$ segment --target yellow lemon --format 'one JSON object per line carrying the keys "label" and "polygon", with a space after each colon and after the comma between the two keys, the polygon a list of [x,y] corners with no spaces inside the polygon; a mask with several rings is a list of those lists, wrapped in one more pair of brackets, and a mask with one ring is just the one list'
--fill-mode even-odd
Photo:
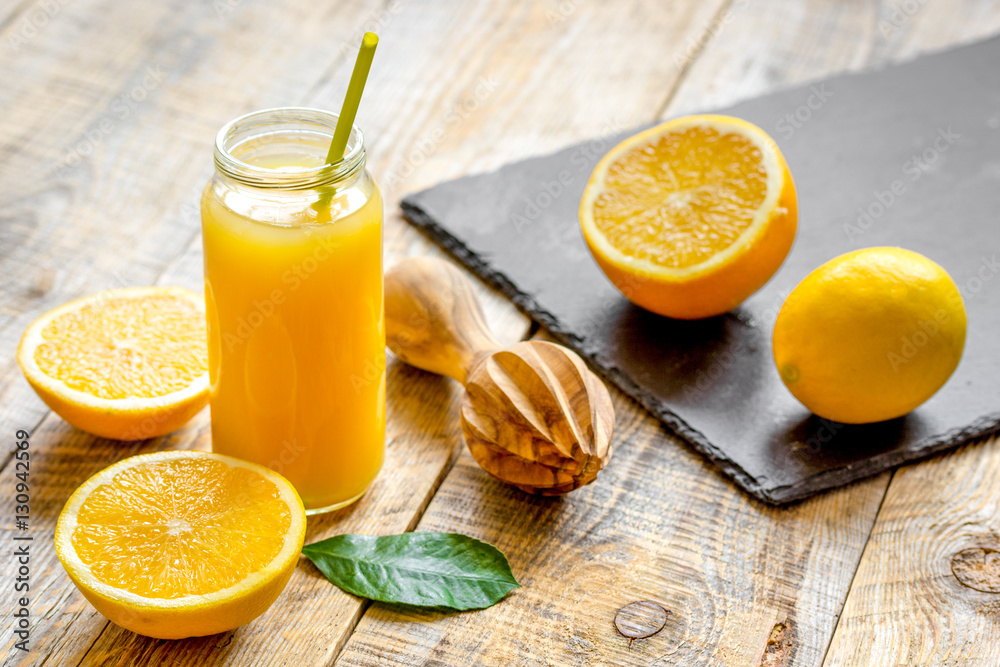
{"label": "yellow lemon", "polygon": [[174,287],[142,287],[110,290],[70,302],[41,316],[24,332],[17,353],[18,362],[28,382],[47,405],[70,424],[98,436],[126,440],[149,439],[178,429],[208,403],[207,339],[204,298],[188,290]]}
{"label": "yellow lemon", "polygon": [[126,458],[91,477],[69,498],[59,517],[55,535],[56,553],[73,582],[101,614],[122,627],[150,637],[169,639],[216,634],[246,624],[267,610],[285,587],[297,562],[305,534],[306,518],[302,503],[289,481],[265,467],[206,452],[170,451]]}
{"label": "yellow lemon", "polygon": [[741,119],[716,115],[697,115],[675,119],[626,139],[604,156],[594,170],[582,196],[579,213],[583,235],[599,267],[628,299],[649,311],[673,318],[694,319],[722,314],[735,307],[766,283],[783,262],[794,240],[797,223],[796,193],[790,172],[778,146],[763,130]]}
{"label": "yellow lemon", "polygon": [[917,252],[891,247],[861,249],[836,257],[813,271],[790,293],[778,314],[773,333],[773,354],[780,376],[792,394],[817,416],[845,423],[865,423],[881,421],[903,416],[925,402],[943,386],[960,362],[966,335],[966,313],[958,287],[943,268]]}

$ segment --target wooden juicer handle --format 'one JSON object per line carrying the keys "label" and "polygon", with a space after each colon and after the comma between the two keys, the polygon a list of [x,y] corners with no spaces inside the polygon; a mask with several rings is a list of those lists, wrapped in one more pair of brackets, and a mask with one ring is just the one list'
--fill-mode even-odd
{"label": "wooden juicer handle", "polygon": [[528,340],[503,348],[490,333],[481,307],[469,282],[459,270],[443,260],[423,257],[407,259],[393,267],[385,276],[385,297],[387,345],[400,359],[416,367],[454,378],[466,386],[461,408],[462,430],[471,453],[484,469],[496,477],[531,493],[557,496],[591,482],[609,459],[615,416],[608,389],[573,351],[546,341]]}
{"label": "wooden juicer handle", "polygon": [[479,360],[502,347],[493,337],[487,326],[482,309],[472,288],[463,274],[456,268],[442,260],[426,257],[415,257],[400,262],[385,274],[385,296],[387,345],[402,361],[426,371],[451,377],[464,385],[469,372]]}

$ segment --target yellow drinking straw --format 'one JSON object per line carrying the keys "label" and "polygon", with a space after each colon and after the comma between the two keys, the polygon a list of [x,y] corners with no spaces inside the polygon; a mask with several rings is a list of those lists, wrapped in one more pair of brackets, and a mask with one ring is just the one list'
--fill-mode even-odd
{"label": "yellow drinking straw", "polygon": [[[373,32],[365,32],[333,135],[326,159],[325,165],[333,165],[340,162],[343,158],[367,79],[379,37]],[[336,191],[335,188],[320,188],[320,196],[311,206],[317,213],[317,223],[328,222],[330,218],[329,205]]]}
{"label": "yellow drinking straw", "polygon": [[331,143],[326,160],[326,164],[334,164],[343,159],[344,154],[371,66],[376,47],[378,43],[378,36],[371,32],[365,32],[362,42],[348,87]]}

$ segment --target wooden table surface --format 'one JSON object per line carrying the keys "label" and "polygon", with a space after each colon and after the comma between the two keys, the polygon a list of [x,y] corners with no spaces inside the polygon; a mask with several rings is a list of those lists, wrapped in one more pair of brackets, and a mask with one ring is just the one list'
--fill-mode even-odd
{"label": "wooden table surface", "polygon": [[[386,196],[385,256],[389,265],[406,256],[439,253],[398,214],[400,196],[440,181],[681,112],[705,109],[833,73],[891,63],[1000,32],[1000,6],[988,0],[654,0],[517,2],[466,0],[115,2],[111,0],[5,0],[0,6],[0,313],[0,421],[5,440],[0,484],[6,545],[13,545],[13,439],[17,428],[31,432],[31,652],[14,649],[10,616],[3,626],[6,664],[29,665],[733,665],[1000,665],[1000,595],[964,587],[951,572],[952,555],[971,546],[1000,549],[1000,441],[985,441],[779,510],[754,501],[617,391],[616,457],[596,483],[561,499],[532,499],[487,477],[464,450],[458,423],[460,386],[389,359],[387,463],[370,493],[352,508],[309,520],[307,542],[346,532],[388,534],[417,529],[465,532],[503,548],[523,586],[489,610],[461,614],[421,613],[367,602],[338,591],[304,559],[278,602],[254,623],[224,635],[173,642],[142,638],[108,623],[76,591],[55,557],[51,534],[61,507],[76,485],[111,462],[146,450],[210,447],[207,409],[182,430],[160,439],[125,444],[89,437],[47,411],[21,376],[13,356],[22,330],[39,314],[77,296],[124,285],[173,284],[202,289],[198,198],[212,171],[212,140],[221,124],[252,109],[289,105],[339,107],[362,30],[376,30],[382,39],[359,119],[368,139],[369,165]],[[663,632],[631,643],[616,633],[612,619],[623,604],[655,599],[671,611]],[[528,319],[477,282],[492,326],[506,343],[535,334]],[[17,563],[3,547],[4,604],[12,611]]]}

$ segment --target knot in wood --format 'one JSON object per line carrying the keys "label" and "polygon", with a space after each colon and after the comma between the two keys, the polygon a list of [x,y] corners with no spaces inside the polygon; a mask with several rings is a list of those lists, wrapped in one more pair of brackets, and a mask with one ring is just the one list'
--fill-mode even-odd
{"label": "knot in wood", "polygon": [[527,492],[545,495],[563,494],[591,482],[610,458],[614,413],[608,390],[576,354],[563,347],[543,341],[532,340],[519,343],[486,356],[470,371],[461,407],[462,427],[466,442],[474,458],[490,474]]}
{"label": "knot in wood", "polygon": [[670,612],[657,602],[647,600],[634,602],[620,608],[615,617],[615,626],[619,633],[631,640],[644,638],[654,635],[664,627]]}
{"label": "knot in wood", "polygon": [[1000,551],[986,547],[978,547],[963,550],[953,555],[951,562],[951,568],[955,577],[963,586],[983,592],[992,593],[1000,593]]}

